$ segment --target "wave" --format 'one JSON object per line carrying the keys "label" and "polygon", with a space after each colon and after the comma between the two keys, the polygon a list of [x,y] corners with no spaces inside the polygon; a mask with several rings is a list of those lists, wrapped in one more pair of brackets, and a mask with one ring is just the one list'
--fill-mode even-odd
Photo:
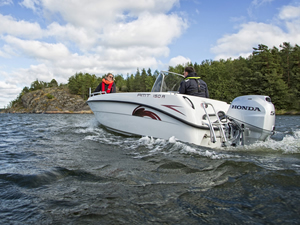
{"label": "wave", "polygon": [[178,152],[181,154],[187,154],[205,157],[212,159],[217,159],[236,158],[241,157],[236,153],[243,152],[273,152],[285,154],[291,154],[300,153],[300,131],[299,129],[280,132],[276,132],[271,138],[264,142],[257,142],[257,143],[245,146],[241,146],[235,147],[229,146],[225,148],[213,149],[203,147],[188,143],[181,142],[174,137],[171,137],[167,140],[145,136],[142,137],[138,136],[125,136],[109,131],[104,127],[94,118],[83,123],[75,124],[75,132],[85,134],[84,140],[88,140],[110,145],[116,145],[121,146],[126,150],[131,150],[135,158],[142,158],[157,154],[170,154],[173,152]]}
{"label": "wave", "polygon": [[97,176],[89,172],[82,170],[72,170],[65,168],[60,167],[56,167],[49,171],[43,171],[39,173],[35,174],[24,174],[6,173],[0,174],[0,180],[8,182],[8,184],[15,184],[21,187],[31,189],[49,185],[67,177],[72,177],[79,181],[100,182],[106,182],[111,179],[109,178]]}
{"label": "wave", "polygon": [[[274,136],[274,137],[269,138],[267,141],[263,142],[258,142],[254,144],[247,146],[243,147],[248,150],[266,149],[272,151],[276,151],[281,152],[284,154],[291,154],[300,153],[300,130],[296,130],[292,132],[285,132],[287,133],[281,132],[277,132]],[[279,139],[278,136],[283,137]]]}

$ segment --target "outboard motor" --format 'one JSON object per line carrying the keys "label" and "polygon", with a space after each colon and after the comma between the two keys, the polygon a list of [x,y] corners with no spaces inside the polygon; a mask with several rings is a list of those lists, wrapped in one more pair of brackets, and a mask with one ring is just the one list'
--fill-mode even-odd
{"label": "outboard motor", "polygon": [[275,108],[271,101],[271,98],[267,96],[255,95],[239,96],[233,100],[227,113],[227,118],[231,121],[230,132],[232,133],[232,137],[231,137],[233,145],[241,144],[242,145],[251,144],[257,141],[265,141],[268,137],[274,133],[275,127]]}

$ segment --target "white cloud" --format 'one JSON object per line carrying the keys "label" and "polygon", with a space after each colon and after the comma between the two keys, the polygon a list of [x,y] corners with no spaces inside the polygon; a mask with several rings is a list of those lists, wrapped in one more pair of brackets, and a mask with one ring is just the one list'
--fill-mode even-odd
{"label": "white cloud", "polygon": [[7,58],[11,57],[10,56],[7,52],[3,51],[0,50],[0,57]]}
{"label": "white cloud", "polygon": [[[95,29],[100,29],[104,25],[112,22],[118,19],[128,19],[128,17],[138,17],[140,14],[145,12],[145,11],[153,13],[164,13],[169,11],[174,5],[179,4],[179,0],[138,0],[140,1],[132,0],[109,0],[111,1],[103,0],[88,0],[90,1],[73,0],[71,4],[69,1],[53,0],[41,0],[44,7],[44,12],[50,16],[53,14],[59,13],[65,21],[76,26],[87,27]],[[124,12],[127,12],[125,16]]]}
{"label": "white cloud", "polygon": [[248,57],[253,51],[253,47],[257,47],[259,43],[266,45],[270,48],[274,47],[273,46],[277,47],[284,42],[290,42],[292,45],[300,42],[300,7],[285,6],[287,7],[283,7],[278,16],[279,19],[281,19],[284,25],[283,29],[277,25],[271,24],[252,22],[240,25],[239,31],[235,34],[225,35],[217,41],[217,45],[211,48],[211,52],[216,54],[215,60],[219,59],[236,58],[240,56],[244,57]]}
{"label": "white cloud", "polygon": [[279,15],[279,18],[283,20],[293,19],[295,18],[299,18],[300,16],[300,6],[297,7],[293,6],[284,6]]}
{"label": "white cloud", "polygon": [[0,0],[0,6],[11,5],[13,4],[13,0]]}
{"label": "white cloud", "polygon": [[253,0],[251,3],[251,5],[259,7],[260,6],[266,3],[270,3],[275,0]]}
{"label": "white cloud", "polygon": [[30,87],[31,83],[37,79],[40,81],[50,82],[54,77],[53,72],[48,70],[50,69],[44,64],[41,64],[37,65],[32,65],[28,68],[24,69],[22,68],[15,71],[10,74],[13,75],[6,79],[6,82],[11,85],[24,86],[22,87],[26,86]]}
{"label": "white cloud", "polygon": [[104,28],[104,32],[102,42],[106,45],[117,47],[137,46],[148,46],[150,47],[165,46],[171,43],[174,38],[179,37],[184,30],[187,26],[186,22],[176,15],[166,15],[162,14],[156,15],[152,15],[148,13],[145,13],[138,18],[138,19],[128,23],[119,23],[108,26]]}
{"label": "white cloud", "polygon": [[16,88],[16,86],[11,84],[6,83],[2,81],[0,81],[0,87],[1,93],[3,93],[7,91],[8,90],[12,90],[10,89]]}
{"label": "white cloud", "polygon": [[237,34],[226,35],[217,41],[217,45],[210,49],[216,55],[215,59],[224,59],[232,57],[234,58],[245,55],[249,56],[253,49],[251,48],[255,47],[259,44],[264,44],[272,47],[276,46],[285,41],[287,41],[287,35],[278,27],[272,25],[261,23],[250,22],[246,24],[241,25],[241,28]]}
{"label": "white cloud", "polygon": [[39,3],[39,1],[37,0],[23,0],[23,2],[19,3],[20,5],[33,10],[34,11],[36,11],[36,5],[40,4]]}
{"label": "white cloud", "polygon": [[1,14],[0,15],[0,34],[5,35],[11,35],[24,38],[40,38],[43,36],[43,32],[38,23],[32,23],[24,21],[25,20],[18,21],[11,16],[5,16]]}
{"label": "white cloud", "polygon": [[178,64],[184,65],[189,62],[190,62],[192,61],[188,58],[182,56],[179,56],[175,57],[171,59],[170,58],[169,65],[170,66],[174,67],[178,65],[180,65]]}
{"label": "white cloud", "polygon": [[56,22],[52,22],[47,28],[47,33],[48,35],[53,37],[58,41],[60,41],[67,44],[68,45],[74,44],[79,47],[82,51],[87,51],[91,49],[92,47],[96,46],[98,41],[99,41],[100,34],[99,34],[94,31],[85,29],[85,28],[80,27],[76,27],[71,24],[67,24],[64,26],[62,26]]}
{"label": "white cloud", "polygon": [[60,43],[55,44],[42,42],[38,41],[26,40],[19,39],[11,36],[8,36],[4,38],[5,41],[23,54],[30,57],[40,60],[60,60],[63,58],[69,57],[70,53],[67,47]]}
{"label": "white cloud", "polygon": [[[18,87],[15,85],[7,83],[3,81],[0,81],[0,94],[1,92],[0,99],[0,108],[3,108],[7,106],[10,101],[16,98],[21,91],[22,89]],[[9,99],[11,100],[8,100]]]}

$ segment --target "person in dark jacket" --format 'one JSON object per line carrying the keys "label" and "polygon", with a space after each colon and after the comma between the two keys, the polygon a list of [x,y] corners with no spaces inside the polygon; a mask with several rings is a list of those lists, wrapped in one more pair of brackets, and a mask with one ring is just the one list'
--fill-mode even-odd
{"label": "person in dark jacket", "polygon": [[106,77],[102,79],[102,81],[95,90],[94,92],[111,93],[116,93],[116,86],[114,82],[114,78],[113,74],[109,73],[105,76]]}
{"label": "person in dark jacket", "polygon": [[194,68],[192,67],[186,67],[184,71],[184,75],[185,79],[181,82],[180,86],[179,91],[180,94],[184,94],[202,97],[209,98],[208,88],[206,83],[196,74]]}

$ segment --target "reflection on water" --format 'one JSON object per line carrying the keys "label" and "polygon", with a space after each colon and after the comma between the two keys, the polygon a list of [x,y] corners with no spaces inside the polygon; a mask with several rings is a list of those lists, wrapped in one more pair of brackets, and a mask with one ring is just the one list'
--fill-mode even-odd
{"label": "reflection on water", "polygon": [[295,224],[299,223],[300,184],[299,180],[300,164],[300,116],[276,116],[276,134],[267,141],[244,147],[220,149],[209,149],[181,142],[172,137],[168,140],[156,139],[149,137],[127,137],[109,132],[97,123],[93,115],[34,115],[0,114],[0,220],[2,224],[149,224]]}

